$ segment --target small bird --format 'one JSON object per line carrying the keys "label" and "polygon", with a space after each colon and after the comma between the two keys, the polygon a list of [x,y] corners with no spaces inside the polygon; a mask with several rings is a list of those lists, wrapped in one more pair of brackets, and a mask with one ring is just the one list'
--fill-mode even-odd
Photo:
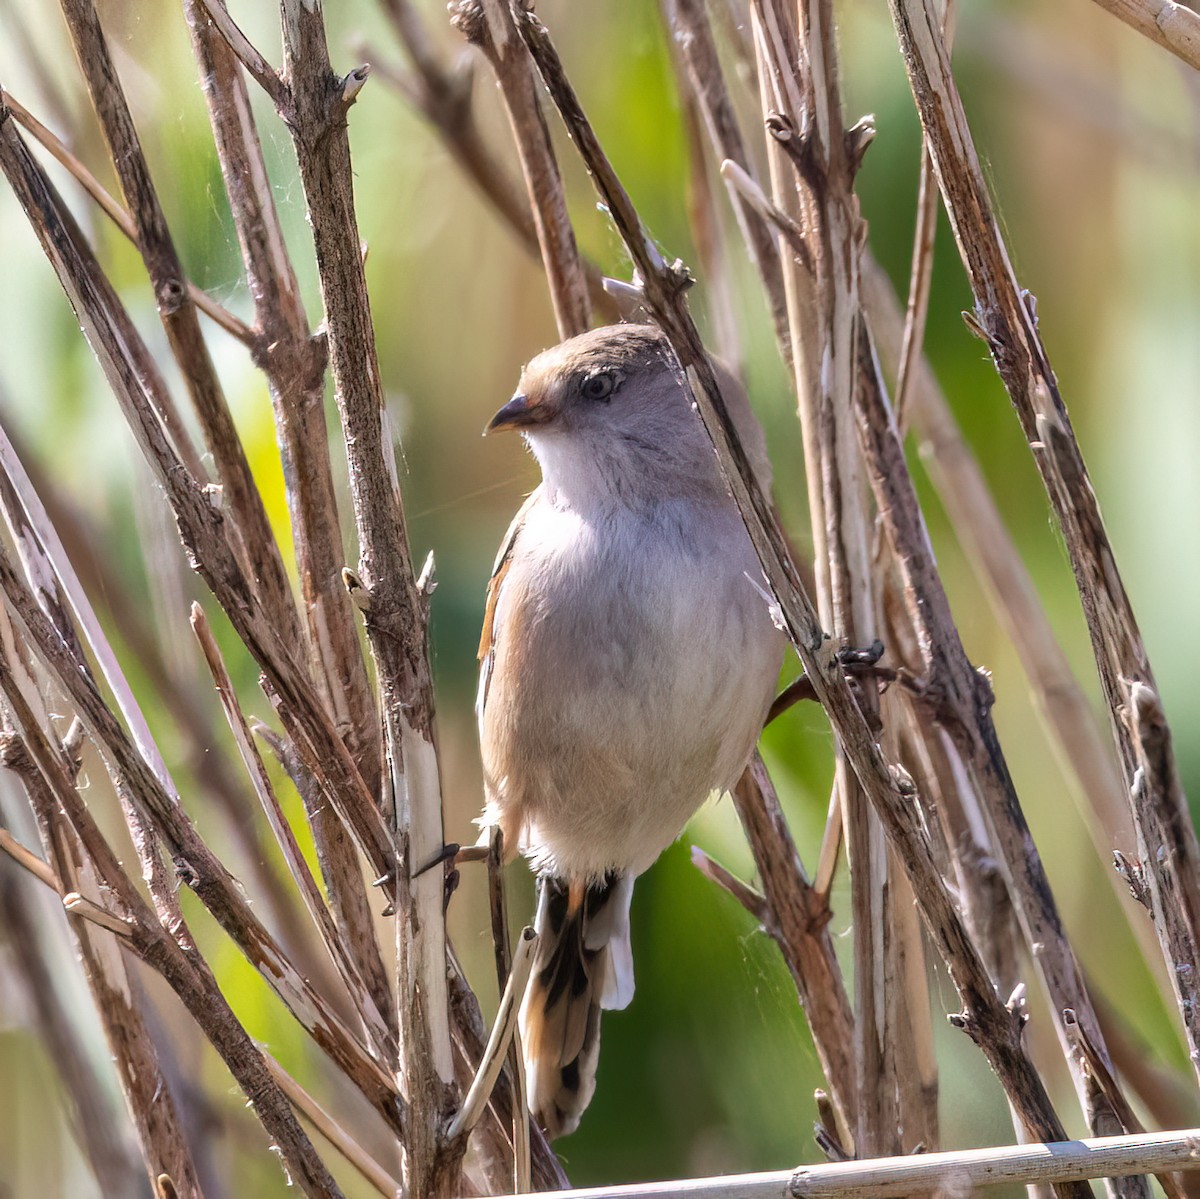
{"label": "small bird", "polygon": [[[626,1007],[634,991],[629,909],[634,880],[650,866],[707,798],[734,785],[755,746],[777,683],[785,643],[772,618],[759,562],[665,337],[649,325],[617,325],[594,330],[541,353],[524,368],[517,394],[495,414],[486,431],[518,428],[541,466],[543,481],[519,510],[500,549],[489,587],[480,652],[479,718],[486,801],[482,825],[499,827],[510,854],[520,848],[539,875],[535,928],[541,936],[519,1018],[532,1113],[551,1138],[574,1132],[595,1088],[600,1011]],[[742,390],[722,373],[722,393],[761,483],[769,485],[765,443]]]}

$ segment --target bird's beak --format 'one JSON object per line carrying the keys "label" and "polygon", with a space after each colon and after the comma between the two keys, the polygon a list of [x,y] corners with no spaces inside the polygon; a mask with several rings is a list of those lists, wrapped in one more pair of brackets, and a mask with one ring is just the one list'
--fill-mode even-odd
{"label": "bird's beak", "polygon": [[550,406],[519,392],[511,398],[493,417],[484,430],[485,435],[495,430],[507,428],[524,428],[544,423],[552,417],[553,412]]}

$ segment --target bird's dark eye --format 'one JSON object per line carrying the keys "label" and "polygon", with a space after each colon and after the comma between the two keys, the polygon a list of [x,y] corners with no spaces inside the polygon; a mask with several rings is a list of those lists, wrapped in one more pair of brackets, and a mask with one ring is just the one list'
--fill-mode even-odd
{"label": "bird's dark eye", "polygon": [[590,401],[607,401],[615,388],[616,380],[613,373],[605,371],[593,375],[584,380],[581,386],[581,393],[584,398]]}

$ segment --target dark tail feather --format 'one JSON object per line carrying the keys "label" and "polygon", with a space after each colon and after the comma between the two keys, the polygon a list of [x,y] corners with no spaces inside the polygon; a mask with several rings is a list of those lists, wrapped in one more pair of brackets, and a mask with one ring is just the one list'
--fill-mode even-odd
{"label": "dark tail feather", "polygon": [[625,1007],[632,997],[633,981],[629,936],[629,909],[633,879],[613,873],[573,899],[568,883],[554,877],[541,876],[535,928],[540,937],[529,985],[519,1014],[531,1112],[552,1139],[574,1131],[594,1092],[598,1054],[601,1010]]}

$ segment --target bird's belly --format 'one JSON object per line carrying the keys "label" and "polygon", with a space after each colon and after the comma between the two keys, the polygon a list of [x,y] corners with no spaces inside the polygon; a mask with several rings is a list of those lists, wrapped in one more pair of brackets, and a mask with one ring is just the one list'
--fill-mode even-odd
{"label": "bird's belly", "polygon": [[710,559],[689,555],[648,562],[641,571],[626,570],[621,586],[614,588],[609,564],[599,561],[595,578],[583,570],[558,583],[558,594],[542,595],[536,618],[523,627],[519,686],[506,687],[504,714],[485,723],[485,765],[493,781],[491,804],[523,827],[524,847],[535,863],[566,877],[599,876],[612,869],[639,874],[679,835],[688,819],[712,792],[732,785],[756,741],[779,671],[783,640],[770,622],[766,602],[739,570],[729,567],[722,573]]}

